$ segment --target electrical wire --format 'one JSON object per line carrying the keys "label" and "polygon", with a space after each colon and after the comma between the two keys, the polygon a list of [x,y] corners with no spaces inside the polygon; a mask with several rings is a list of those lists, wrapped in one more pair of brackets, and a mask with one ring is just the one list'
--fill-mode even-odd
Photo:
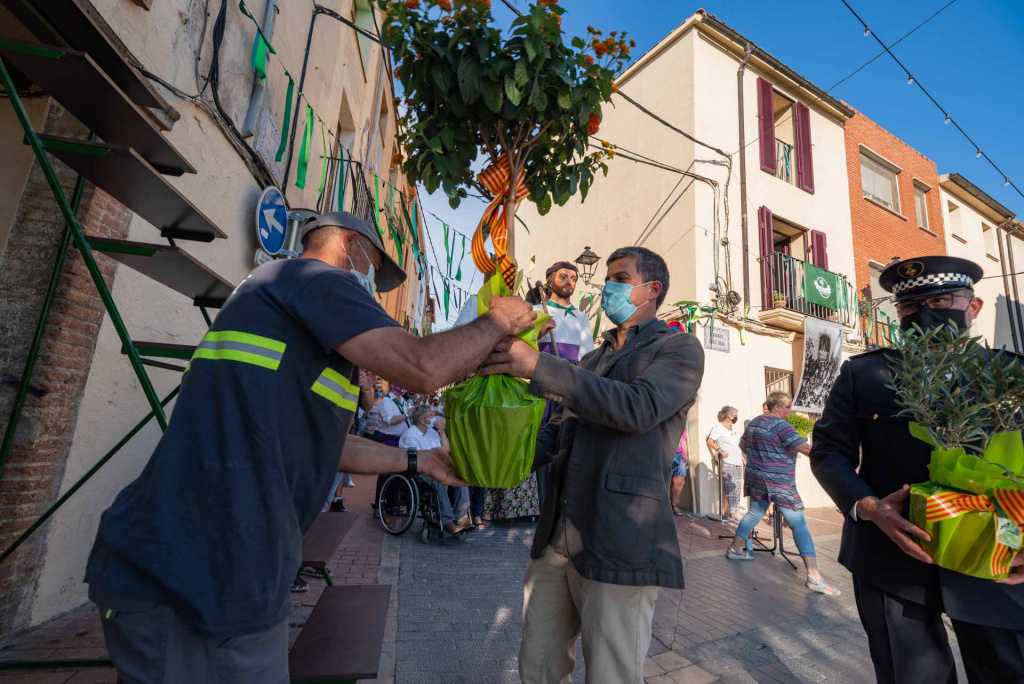
{"label": "electrical wire", "polygon": [[886,52],[906,74],[910,85],[916,85],[944,116],[947,123],[951,123],[974,148],[979,156],[983,157],[1004,179],[1004,184],[1011,187],[1024,199],[1024,194],[1018,186],[1010,180],[1008,176],[981,148],[951,116],[948,112],[929,92],[918,79],[913,76],[911,72],[895,55],[891,50],[857,13],[846,0],[840,0],[846,7],[863,26],[866,34],[868,34],[883,47]]}

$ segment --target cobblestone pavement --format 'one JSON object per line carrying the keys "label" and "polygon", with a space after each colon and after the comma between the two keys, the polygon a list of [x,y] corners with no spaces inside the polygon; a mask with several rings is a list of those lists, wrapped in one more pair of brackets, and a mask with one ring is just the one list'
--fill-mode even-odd
{"label": "cobblestone pavement", "polygon": [[[822,572],[844,593],[839,599],[815,595],[804,589],[802,567],[795,572],[781,557],[758,553],[755,562],[730,562],[722,555],[729,541],[716,538],[731,531],[725,524],[692,517],[677,518],[680,546],[686,562],[686,590],[660,592],[654,620],[652,645],[645,666],[646,684],[837,682],[847,684],[874,681],[866,640],[856,613],[849,574],[837,564],[839,516],[835,511],[820,509],[807,512]],[[347,508],[361,515],[330,565],[336,584],[388,584],[394,586],[377,684],[497,684],[518,682],[517,657],[521,634],[522,586],[535,524],[528,521],[489,524],[485,531],[468,533],[464,538],[420,543],[418,523],[403,537],[387,536],[369,511],[375,477],[359,477],[355,488],[345,490]],[[104,657],[105,653],[96,610],[89,604],[0,645],[0,660]],[[65,667],[42,671],[0,671],[0,684],[102,684],[114,682],[116,675],[109,668],[85,669]],[[322,591],[323,580],[313,579],[308,593],[292,596],[297,604],[313,605]],[[584,664],[578,649],[573,682],[584,682]],[[786,549],[795,549],[787,529]],[[761,533],[770,539],[770,530],[762,524]]]}
{"label": "cobblestone pavement", "polygon": [[[656,609],[652,643],[645,666],[646,684],[837,682],[842,684],[874,681],[866,638],[857,616],[849,574],[835,561],[838,551],[838,514],[819,510],[811,530],[815,532],[821,572],[843,592],[841,598],[825,597],[805,590],[802,563],[796,572],[781,557],[758,553],[755,562],[728,562],[723,551],[729,540],[716,539],[729,528],[706,520],[678,519],[686,564],[686,590],[661,590]],[[400,539],[400,570],[395,684],[518,683],[517,654],[521,634],[522,578],[528,562],[534,524],[524,522],[490,525],[487,530],[458,539],[421,544],[415,527]],[[573,682],[584,682],[584,668],[579,650]],[[795,548],[787,531],[787,548]]]}

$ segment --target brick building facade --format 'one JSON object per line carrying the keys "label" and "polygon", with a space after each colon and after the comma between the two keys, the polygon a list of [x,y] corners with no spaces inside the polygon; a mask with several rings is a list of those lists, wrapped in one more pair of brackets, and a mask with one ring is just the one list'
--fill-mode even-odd
{"label": "brick building facade", "polygon": [[[0,549],[6,547],[57,498],[104,311],[100,297],[78,251],[72,246],[67,256],[13,446],[0,481]],[[5,249],[0,257],[0,301],[4,302],[0,326],[5,343],[0,350],[0,430],[5,430],[65,224],[40,167],[34,162]],[[41,568],[47,536],[40,532],[0,566],[0,635],[27,621],[32,592]],[[132,213],[101,191],[86,182],[77,215],[88,235],[117,238],[126,238]],[[44,133],[83,139],[88,131],[55,102],[50,102]],[[55,159],[53,165],[66,196],[70,197],[78,175]],[[111,286],[117,263],[100,254],[96,261]]]}
{"label": "brick building facade", "polygon": [[[859,112],[846,123],[847,172],[850,178],[850,213],[853,220],[853,247],[858,292],[862,299],[885,297],[886,293],[871,287],[871,270],[887,264],[894,258],[946,253],[942,219],[942,205],[939,196],[939,174],[934,162]],[[862,170],[865,165],[877,176],[888,172],[895,176],[898,197],[893,198],[893,207],[886,207],[886,198],[874,198],[866,188]],[[923,194],[927,210],[926,225],[919,225],[918,203]]]}

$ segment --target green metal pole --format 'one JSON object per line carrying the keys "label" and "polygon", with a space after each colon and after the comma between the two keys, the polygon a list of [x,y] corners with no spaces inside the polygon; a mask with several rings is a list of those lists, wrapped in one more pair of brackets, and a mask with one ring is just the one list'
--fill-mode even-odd
{"label": "green metal pole", "polygon": [[[14,541],[0,556],[0,565],[30,536],[41,526],[108,461],[136,435],[154,416],[155,412],[151,411],[66,492]],[[179,392],[180,386],[171,391],[159,404],[161,407],[170,402]]]}
{"label": "green metal pole", "polygon": [[77,247],[80,252],[113,324],[126,351],[132,366],[160,426],[162,430],[166,430],[167,420],[155,391],[142,364],[115,303],[92,254],[91,248],[81,231],[74,215],[61,189],[55,174],[47,159],[46,154],[17,93],[10,75],[4,61],[0,58],[0,78],[5,91],[26,134],[27,139],[36,157],[53,194],[59,206]]}
{"label": "green metal pole", "polygon": [[[70,228],[65,225],[57,255],[44,298],[42,310],[39,316],[26,363],[13,406],[0,450],[0,477],[3,472],[9,452],[13,445],[13,438],[22,413],[24,402],[37,358],[57,287],[61,276],[71,238]],[[85,177],[79,175],[72,193],[71,204],[72,213],[77,214],[84,188]],[[95,133],[90,133],[89,140],[95,140]]]}

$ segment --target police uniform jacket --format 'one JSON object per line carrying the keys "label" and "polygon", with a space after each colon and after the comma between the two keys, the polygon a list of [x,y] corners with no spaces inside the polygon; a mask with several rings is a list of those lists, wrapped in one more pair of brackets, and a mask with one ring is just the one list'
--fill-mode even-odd
{"label": "police uniform jacket", "polygon": [[838,560],[858,578],[900,598],[946,612],[951,618],[974,624],[1019,630],[1024,629],[1024,585],[1008,586],[922,563],[908,556],[871,521],[854,521],[850,515],[857,501],[868,496],[883,498],[905,485],[928,481],[931,446],[909,434],[909,418],[899,418],[894,389],[887,389],[888,356],[900,353],[886,348],[855,356],[844,363],[819,421],[815,424],[810,461],[815,476],[846,517]]}

